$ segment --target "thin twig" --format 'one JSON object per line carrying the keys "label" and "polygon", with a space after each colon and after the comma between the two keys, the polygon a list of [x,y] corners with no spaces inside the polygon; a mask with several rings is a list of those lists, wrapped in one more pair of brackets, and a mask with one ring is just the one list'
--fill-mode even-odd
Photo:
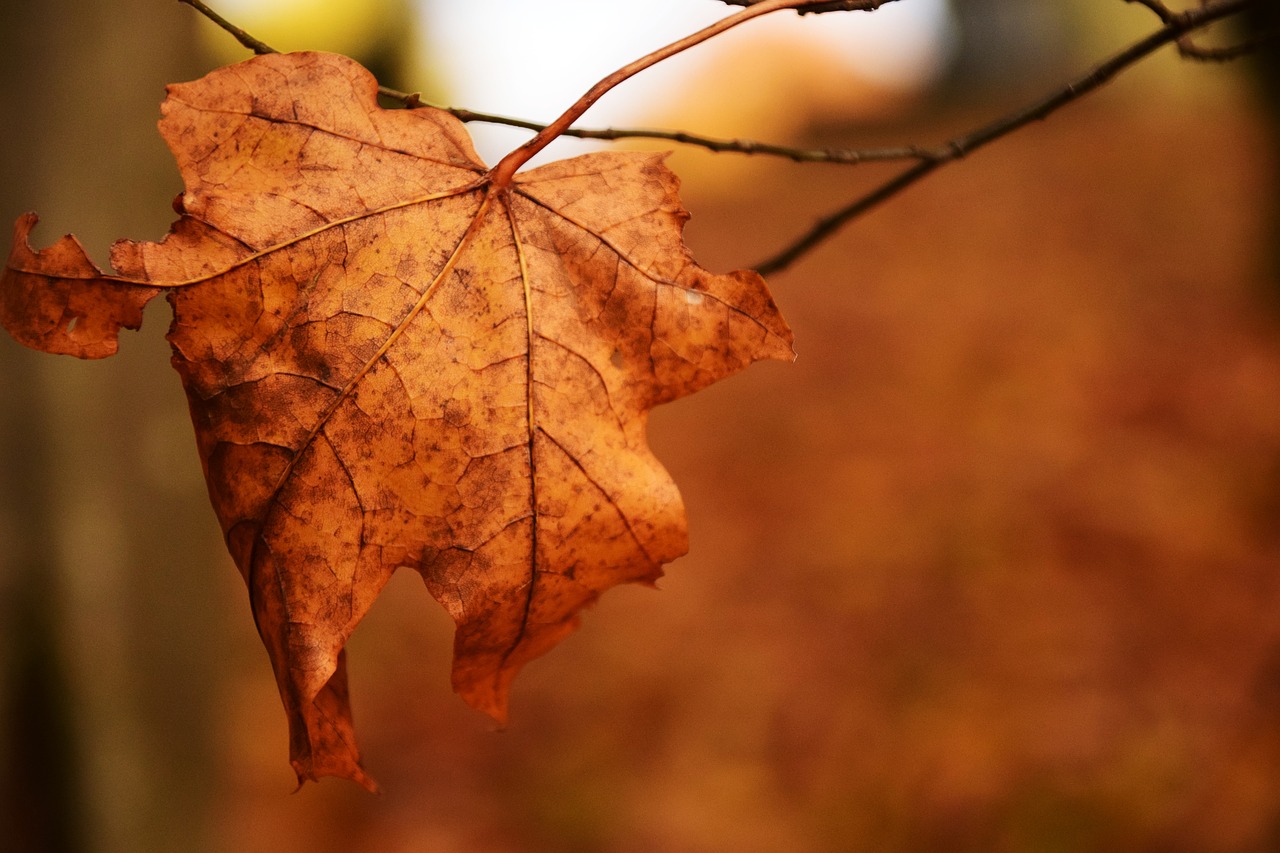
{"label": "thin twig", "polygon": [[[1210,0],[1203,5],[1170,15],[1161,28],[1136,42],[1061,89],[1015,112],[952,140],[943,147],[946,155],[914,164],[879,186],[821,219],[804,234],[780,251],[754,267],[760,273],[767,274],[784,269],[850,221],[900,192],[943,165],[958,159],[1033,122],[1043,119],[1060,108],[1107,83],[1118,74],[1163,46],[1213,22],[1239,13],[1265,0]],[[1163,4],[1137,0],[1155,11]]]}
{"label": "thin twig", "polygon": [[[570,127],[559,136],[610,141],[625,139],[653,139],[700,147],[718,153],[737,153],[749,155],[767,155],[799,162],[854,165],[859,163],[898,160],[923,160],[935,158],[940,152],[936,149],[914,145],[859,149],[839,148],[821,148],[813,149],[787,146],[750,139],[722,139],[681,131],[644,128],[617,128],[591,129]],[[548,125],[531,121],[488,114],[459,108],[435,107],[450,113],[463,122],[487,122],[536,131],[543,131]]]}

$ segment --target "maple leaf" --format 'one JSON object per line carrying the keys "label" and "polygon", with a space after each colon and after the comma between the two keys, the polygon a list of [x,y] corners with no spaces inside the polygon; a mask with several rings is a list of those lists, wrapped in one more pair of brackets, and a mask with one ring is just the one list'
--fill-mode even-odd
{"label": "maple leaf", "polygon": [[329,53],[260,56],[169,89],[159,126],[180,167],[186,190],[175,205],[182,214],[161,243],[118,242],[111,253],[116,276],[99,271],[70,236],[37,253],[27,243],[36,216],[21,217],[0,287],[0,320],[15,338],[38,349],[90,358],[113,354],[120,328],[138,328],[144,303],[164,291],[173,308],[172,359],[186,390],[209,493],[232,557],[244,577],[289,719],[291,760],[300,781],[335,774],[372,787],[355,746],[345,675],[345,644],[396,567],[413,567],[456,622],[453,685],[468,703],[502,721],[515,672],[574,630],[580,610],[616,583],[654,581],[687,547],[684,511],[675,485],[645,444],[648,410],[726,377],[759,358],[791,359],[791,334],[756,273],[711,274],[694,264],[680,238],[686,215],[661,155],[592,153],[498,180],[479,160],[462,125],[444,111],[380,109],[373,77],[352,60]]}

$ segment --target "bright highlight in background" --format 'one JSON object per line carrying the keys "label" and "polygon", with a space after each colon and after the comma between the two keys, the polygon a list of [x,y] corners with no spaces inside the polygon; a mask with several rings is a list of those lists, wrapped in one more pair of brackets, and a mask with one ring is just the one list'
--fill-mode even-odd
{"label": "bright highlight in background", "polygon": [[[539,0],[533,3],[510,0],[427,1],[420,6],[429,60],[445,79],[450,105],[549,122],[603,76],[630,61],[738,10],[712,0]],[[581,121],[592,126],[642,124],[664,100],[690,87],[699,73],[730,54],[739,62],[750,39],[766,39],[771,46],[786,40],[823,53],[844,73],[851,72],[881,87],[911,90],[938,76],[950,50],[952,25],[947,0],[916,0],[886,5],[873,13],[855,12],[805,16],[780,12],[752,21],[640,74],[607,95]],[[470,126],[482,156],[490,162],[528,135],[474,123]],[[761,66],[783,61],[763,48],[757,59]]]}

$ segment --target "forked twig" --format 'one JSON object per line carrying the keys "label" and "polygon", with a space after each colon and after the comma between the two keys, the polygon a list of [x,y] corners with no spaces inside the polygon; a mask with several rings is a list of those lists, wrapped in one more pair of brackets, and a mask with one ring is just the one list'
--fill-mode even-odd
{"label": "forked twig", "polygon": [[942,147],[944,155],[914,164],[874,189],[822,218],[807,231],[783,249],[754,267],[762,275],[782,270],[855,218],[907,188],[946,163],[954,161],[1031,123],[1045,118],[1065,105],[1102,86],[1121,72],[1162,47],[1216,21],[1237,14],[1265,0],[1208,0],[1204,4],[1176,14],[1156,0],[1131,0],[1152,9],[1162,20],[1162,26],[1059,90],[1017,111],[954,139]]}

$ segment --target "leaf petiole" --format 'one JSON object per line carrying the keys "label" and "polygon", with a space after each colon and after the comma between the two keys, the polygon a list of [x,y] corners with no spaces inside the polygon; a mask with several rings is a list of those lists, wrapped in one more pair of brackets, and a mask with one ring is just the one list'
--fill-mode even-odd
{"label": "leaf petiole", "polygon": [[[616,70],[595,84],[560,116],[530,139],[504,157],[488,174],[494,186],[500,189],[508,186],[514,175],[524,164],[565,131],[606,93],[624,81],[658,63],[699,44],[747,21],[773,12],[790,9],[799,11],[805,7],[817,5],[823,0],[760,0],[698,31],[654,51]],[[873,9],[893,0],[863,0],[848,4],[851,9]]]}

